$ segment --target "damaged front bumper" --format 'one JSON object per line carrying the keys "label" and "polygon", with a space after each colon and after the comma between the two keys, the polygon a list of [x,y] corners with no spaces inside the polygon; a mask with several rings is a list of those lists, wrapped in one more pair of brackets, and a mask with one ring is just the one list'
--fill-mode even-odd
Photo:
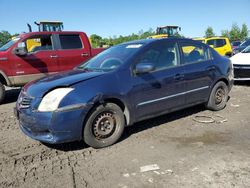
{"label": "damaged front bumper", "polygon": [[79,105],[74,105],[61,108],[53,112],[41,112],[27,108],[28,109],[21,109],[17,106],[14,110],[17,118],[19,120],[20,128],[23,132],[25,134],[33,139],[43,142],[53,144],[69,142],[73,141],[82,140],[83,123],[87,113],[90,106],[83,104],[77,104]]}

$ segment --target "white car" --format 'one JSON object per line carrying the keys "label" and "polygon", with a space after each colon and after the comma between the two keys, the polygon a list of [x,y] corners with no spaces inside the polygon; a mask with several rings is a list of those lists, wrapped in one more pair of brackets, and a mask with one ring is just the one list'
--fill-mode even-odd
{"label": "white car", "polygon": [[231,57],[230,60],[232,61],[234,69],[234,80],[250,80],[250,46],[248,46],[241,52]]}

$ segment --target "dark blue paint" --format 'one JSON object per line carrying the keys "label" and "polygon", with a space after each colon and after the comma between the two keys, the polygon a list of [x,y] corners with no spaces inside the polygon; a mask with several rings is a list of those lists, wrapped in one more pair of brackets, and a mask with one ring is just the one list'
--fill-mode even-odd
{"label": "dark blue paint", "polygon": [[[113,71],[106,72],[75,70],[51,76],[29,83],[24,87],[20,96],[24,94],[33,98],[30,108],[26,109],[21,109],[18,101],[16,107],[18,113],[21,128],[24,133],[34,139],[50,143],[59,143],[73,141],[82,139],[82,132],[87,115],[93,106],[108,100],[117,101],[125,106],[127,125],[131,125],[135,122],[196,104],[206,102],[213,86],[219,79],[226,80],[231,90],[233,79],[228,77],[231,73],[232,69],[230,60],[224,58],[219,55],[212,49],[205,45],[203,46],[210,49],[214,59],[198,63],[183,65],[181,53],[179,51],[178,66],[149,73],[137,75],[134,74],[135,65],[135,61],[140,54],[146,49],[151,47],[151,45],[158,45],[158,43],[178,42],[185,42],[198,43],[188,39],[178,39],[172,38],[170,39],[134,41],[126,44],[135,44],[142,43],[145,45],[121,66]],[[45,112],[38,112],[37,109],[44,95],[48,92],[59,87],[71,87],[75,89],[64,97],[60,103],[59,108],[67,107],[73,105],[81,105],[65,111]]]}

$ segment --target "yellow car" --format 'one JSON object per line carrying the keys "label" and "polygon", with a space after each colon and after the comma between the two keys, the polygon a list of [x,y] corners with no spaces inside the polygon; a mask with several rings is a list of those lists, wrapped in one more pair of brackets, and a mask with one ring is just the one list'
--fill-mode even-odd
{"label": "yellow car", "polygon": [[232,49],[229,39],[226,37],[212,37],[208,38],[195,38],[192,40],[196,40],[204,43],[207,44],[216,50],[220,55],[225,56],[231,57],[232,55]]}

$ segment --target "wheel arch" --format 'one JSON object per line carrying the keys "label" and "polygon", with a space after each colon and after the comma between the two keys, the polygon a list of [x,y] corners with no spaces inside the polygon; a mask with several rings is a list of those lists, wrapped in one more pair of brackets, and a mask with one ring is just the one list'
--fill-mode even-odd
{"label": "wheel arch", "polygon": [[4,85],[10,85],[10,82],[8,78],[4,72],[0,70],[0,82]]}
{"label": "wheel arch", "polygon": [[209,97],[214,87],[218,82],[223,81],[229,88],[229,84],[230,84],[228,80],[226,78],[222,77],[220,78],[213,83],[210,89]]}
{"label": "wheel arch", "polygon": [[225,78],[221,78],[219,79],[215,82],[213,86],[219,82],[222,81],[228,86],[229,86],[229,81]]}
{"label": "wheel arch", "polygon": [[82,129],[82,135],[83,137],[84,126],[86,123],[93,110],[98,106],[102,104],[109,103],[113,103],[119,106],[123,112],[125,117],[126,126],[131,124],[131,117],[130,112],[127,106],[126,105],[121,99],[113,97],[109,97],[111,98],[100,99],[94,102],[94,103],[90,109],[88,111],[84,119]]}

